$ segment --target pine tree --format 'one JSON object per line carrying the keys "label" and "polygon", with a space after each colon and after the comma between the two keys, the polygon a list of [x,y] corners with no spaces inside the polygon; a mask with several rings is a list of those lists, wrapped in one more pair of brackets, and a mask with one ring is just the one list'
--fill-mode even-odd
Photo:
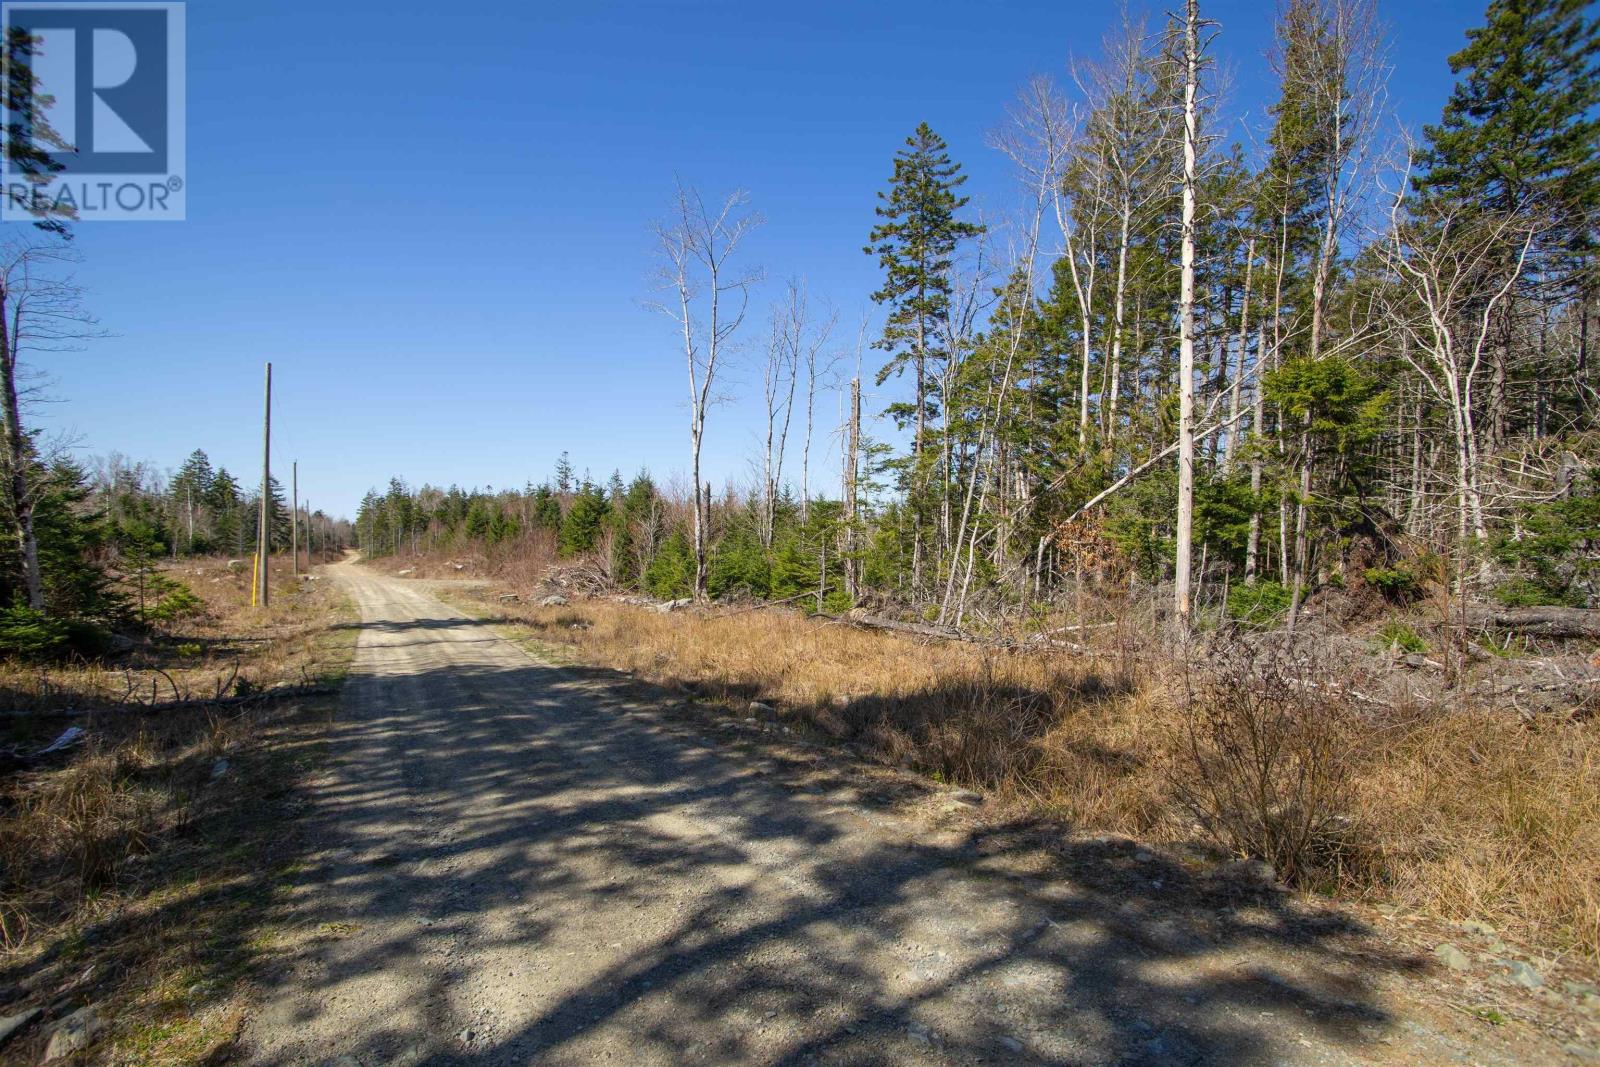
{"label": "pine tree", "polygon": [[176,514],[180,517],[179,526],[186,552],[193,555],[204,539],[196,532],[205,530],[203,521],[197,526],[197,515],[202,513],[215,476],[206,453],[197,448],[187,459],[173,479],[170,489]]}
{"label": "pine tree", "polygon": [[558,459],[556,466],[556,491],[564,496],[573,490],[573,469],[568,452],[563,451]]}
{"label": "pine tree", "polygon": [[1416,185],[1423,192],[1502,213],[1520,211],[1536,199],[1559,220],[1563,242],[1588,241],[1600,200],[1600,21],[1584,0],[1493,0],[1487,10],[1485,26],[1468,32],[1469,45],[1449,58],[1452,71],[1461,76],[1438,124],[1425,127],[1427,143]]}
{"label": "pine tree", "polygon": [[[959,164],[951,162],[946,143],[925,123],[921,123],[896,156],[889,190],[878,194],[881,202],[874,211],[882,221],[872,229],[864,253],[875,254],[884,273],[884,285],[871,295],[874,301],[891,309],[881,338],[873,345],[890,356],[877,378],[879,384],[910,366],[916,382],[913,406],[893,405],[891,412],[914,423],[911,495],[921,504],[922,458],[927,442],[929,418],[937,416],[937,379],[930,366],[950,357],[945,347],[952,292],[951,270],[960,241],[985,232],[981,225],[957,219],[957,212],[969,202],[955,191],[966,181]],[[921,525],[919,521],[913,569],[920,572]],[[920,574],[913,574],[913,584],[920,582]]]}
{"label": "pine tree", "polygon": [[[3,155],[9,174],[35,187],[46,186],[66,166],[53,158],[56,153],[76,150],[51,125],[49,113],[53,98],[38,91],[39,83],[33,72],[34,58],[39,39],[20,26],[7,26],[0,69],[6,109],[10,123],[3,141]],[[78,219],[76,208],[49,196],[41,196],[38,200],[28,199],[26,213],[34,217],[33,225],[42,230],[69,237],[68,222]]]}
{"label": "pine tree", "polygon": [[572,555],[592,550],[597,546],[609,510],[604,490],[585,479],[579,487],[559,532],[559,548],[564,555]]}

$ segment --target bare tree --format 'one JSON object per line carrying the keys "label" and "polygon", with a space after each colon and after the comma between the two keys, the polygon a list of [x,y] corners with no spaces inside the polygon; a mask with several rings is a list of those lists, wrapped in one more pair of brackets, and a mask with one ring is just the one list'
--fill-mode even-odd
{"label": "bare tree", "polygon": [[760,536],[763,546],[770,550],[773,542],[776,514],[776,507],[798,379],[799,350],[805,325],[804,296],[799,281],[792,280],[787,284],[784,296],[771,310],[769,336],[762,367],[766,423],[763,455]]}
{"label": "bare tree", "polygon": [[[1354,207],[1362,200],[1370,184],[1373,140],[1383,113],[1387,73],[1383,57],[1384,43],[1373,0],[1295,0],[1281,20],[1282,56],[1275,62],[1283,79],[1299,83],[1285,90],[1306,103],[1309,118],[1315,125],[1310,139],[1319,149],[1312,153],[1316,187],[1320,189],[1321,231],[1312,264],[1311,310],[1309,345],[1312,359],[1322,354],[1327,312],[1329,283],[1345,226]],[[1301,61],[1290,64],[1285,57],[1292,48]]]}
{"label": "bare tree", "polygon": [[809,507],[809,458],[815,419],[815,399],[819,378],[828,374],[839,359],[838,354],[827,360],[823,355],[838,314],[831,311],[819,325],[812,322],[810,305],[804,281],[793,279],[788,282],[783,297],[772,307],[770,331],[762,369],[766,424],[762,472],[762,496],[761,535],[764,546],[770,549],[774,540],[777,499],[783,486],[783,468],[787,458],[787,443],[802,371],[805,377],[804,436],[801,451],[800,500],[801,518],[804,523]]}
{"label": "bare tree", "polygon": [[[1010,158],[1029,201],[1016,229],[1019,241],[1010,258],[1013,265],[1006,275],[1016,282],[1005,289],[1008,327],[1003,338],[994,338],[1005,359],[998,379],[988,374],[981,419],[972,459],[973,476],[968,482],[955,539],[956,554],[948,571],[939,616],[941,624],[953,616],[959,626],[971,583],[979,537],[979,518],[992,486],[1004,486],[1003,461],[990,456],[991,477],[980,477],[977,472],[995,440],[1026,335],[1029,312],[1033,303],[1040,230],[1047,202],[1059,203],[1059,189],[1073,139],[1068,111],[1057,90],[1048,78],[1035,77],[1024,87],[1005,124],[991,136],[991,144]],[[967,554],[958,598],[953,601],[962,548]],[[1058,215],[1071,252],[1070,227],[1063,214]]]}
{"label": "bare tree", "polygon": [[77,254],[57,240],[42,237],[15,239],[0,247],[0,419],[3,423],[5,488],[29,606],[40,611],[46,606],[34,521],[38,487],[31,484],[30,467],[34,459],[33,441],[23,423],[18,368],[24,351],[59,351],[94,333],[95,322],[82,307],[83,290],[62,269],[77,262]]}
{"label": "bare tree", "polygon": [[[1320,191],[1320,231],[1311,261],[1309,357],[1316,360],[1324,353],[1329,285],[1347,219],[1369,186],[1371,151],[1385,93],[1386,69],[1382,61],[1383,43],[1373,0],[1291,0],[1279,17],[1279,48],[1274,63],[1283,81],[1283,97],[1296,101],[1298,118],[1308,125],[1302,135],[1310,189]],[[1311,553],[1308,520],[1315,452],[1310,443],[1310,412],[1303,416],[1299,486],[1295,509],[1292,583],[1288,626],[1293,630]]]}
{"label": "bare tree", "polygon": [[1176,566],[1174,592],[1175,615],[1180,626],[1188,628],[1191,610],[1191,582],[1194,488],[1194,325],[1196,165],[1198,144],[1197,107],[1200,54],[1198,1],[1187,0],[1183,32],[1184,92],[1184,123],[1181,228],[1180,330],[1178,488],[1176,531]]}
{"label": "bare tree", "polygon": [[[1121,382],[1129,282],[1129,256],[1137,225],[1164,184],[1156,174],[1164,148],[1163,126],[1170,120],[1151,105],[1153,62],[1146,48],[1145,23],[1124,11],[1120,22],[1104,40],[1102,61],[1074,65],[1074,80],[1091,106],[1081,150],[1097,178],[1092,189],[1106,204],[1085,217],[1098,221],[1101,210],[1108,209],[1115,220],[1115,270],[1100,419],[1102,433],[1114,437]],[[1080,387],[1079,442],[1085,441],[1088,421],[1089,349],[1085,346]],[[1083,297],[1092,295],[1092,284],[1079,294],[1081,326],[1087,338],[1089,330],[1088,312],[1083,308]]]}
{"label": "bare tree", "polygon": [[661,269],[658,288],[670,292],[675,299],[651,304],[678,324],[688,375],[690,403],[691,474],[694,500],[695,599],[706,599],[710,485],[702,483],[700,466],[707,411],[714,398],[713,388],[719,368],[747,312],[751,288],[759,279],[759,270],[738,268],[732,259],[742,242],[762,222],[760,215],[747,211],[748,195],[740,189],[727,196],[715,210],[708,209],[699,192],[678,182],[672,214],[655,226]]}
{"label": "bare tree", "polygon": [[[1079,153],[1069,183],[1067,169],[1078,134],[1073,119],[1048,79],[1035,78],[1024,91],[1022,114],[1028,116],[1026,121],[1036,126],[1035,135],[1049,136],[1053,151],[1061,156],[1050,163],[1057,174],[1048,186],[1062,246],[1058,254],[1065,259],[1078,313],[1080,337],[1080,371],[1078,441],[1081,446],[1087,439],[1089,415],[1089,386],[1093,339],[1093,309],[1098,265],[1102,257],[1099,249],[1105,171],[1091,154]],[[1001,149],[1016,158],[1023,146],[1020,142]]]}
{"label": "bare tree", "polygon": [[[824,320],[815,328],[804,332],[800,356],[806,372],[806,418],[801,460],[800,508],[802,524],[809,517],[809,459],[814,427],[816,393],[819,379],[830,376],[842,357],[837,351],[830,356],[823,356],[823,350],[828,344],[837,321],[837,310],[830,310]],[[801,315],[806,315],[804,291],[801,292]]]}
{"label": "bare tree", "polygon": [[[1391,299],[1389,320],[1403,333],[1399,351],[1430,392],[1449,412],[1454,449],[1458,539],[1464,546],[1469,534],[1478,542],[1488,537],[1481,484],[1480,447],[1474,396],[1485,365],[1495,315],[1521,277],[1539,225],[1528,213],[1488,214],[1459,203],[1430,205],[1414,218],[1402,218],[1402,194],[1396,197],[1387,241],[1380,245],[1386,266],[1397,283]],[[1518,249],[1515,258],[1506,255],[1507,248]]]}

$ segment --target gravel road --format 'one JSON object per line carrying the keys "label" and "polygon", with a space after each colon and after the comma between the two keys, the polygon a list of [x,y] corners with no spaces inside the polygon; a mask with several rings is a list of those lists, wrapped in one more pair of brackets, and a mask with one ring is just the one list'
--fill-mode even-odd
{"label": "gravel road", "polygon": [[329,570],[359,604],[362,630],[328,769],[312,786],[299,835],[308,840],[274,944],[278,954],[240,1048],[246,1061],[263,1064],[523,1064],[1231,1063],[1478,1062],[1484,1053],[1459,1032],[1397,1018],[1378,990],[1408,964],[1358,928],[1273,903],[1188,914],[1179,905],[1185,869],[1115,843],[1081,856],[1085,869],[1124,872],[1101,883],[1022,875],[995,861],[997,835],[927,827],[863,798],[857,773],[812,774],[646,699],[610,672],[543,664],[484,624],[446,606],[416,585],[343,563]]}

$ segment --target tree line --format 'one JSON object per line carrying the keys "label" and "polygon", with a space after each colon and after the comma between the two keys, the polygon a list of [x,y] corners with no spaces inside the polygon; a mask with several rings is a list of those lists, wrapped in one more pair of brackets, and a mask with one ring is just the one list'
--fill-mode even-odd
{"label": "tree line", "polygon": [[[205,451],[196,449],[170,477],[147,463],[133,463],[116,454],[84,464],[63,452],[37,449],[29,435],[26,481],[38,564],[39,602],[33,603],[19,540],[0,540],[0,650],[44,656],[74,651],[89,654],[106,647],[109,633],[192,610],[199,605],[176,580],[161,574],[161,561],[219,554],[249,559],[254,550],[260,491],[246,488],[224,468],[213,468]],[[324,556],[349,544],[349,523],[319,511],[301,511],[299,547]],[[289,552],[291,543],[291,511],[274,479],[270,509],[273,552]],[[1,494],[0,519],[16,526],[9,494]]]}
{"label": "tree line", "polygon": [[[1439,119],[1410,141],[1386,108],[1390,45],[1373,0],[1286,0],[1277,12],[1271,61],[1277,95],[1254,125],[1229,114],[1217,86],[1221,30],[1194,0],[1159,25],[1129,14],[1110,29],[1098,54],[1075,59],[1068,86],[1030,79],[990,138],[1019,176],[1020,207],[1001,217],[975,211],[950,146],[924,122],[896,154],[864,246],[882,270],[876,374],[864,388],[895,391],[893,402],[859,419],[861,389],[833,316],[818,313],[795,281],[773,303],[764,335],[752,310],[765,275],[744,257],[759,218],[742,192],[712,202],[682,185],[658,230],[660,312],[670,320],[689,384],[690,487],[664,498],[648,478],[489,495],[392,487],[362,506],[373,551],[417,551],[419,535],[509,542],[541,535],[566,554],[603,553],[616,583],[671,595],[792,595],[809,582],[836,605],[882,596],[951,624],[1107,578],[1162,587],[1178,620],[1200,610],[1295,621],[1306,599],[1322,588],[1364,586],[1401,599],[1432,583],[1517,604],[1591,605],[1596,600],[1600,385],[1591,356],[1600,182],[1600,24],[1581,0],[1496,0],[1450,64],[1458,79]],[[728,361],[757,351],[766,428],[757,484],[714,499],[698,457]],[[824,477],[810,467],[819,393],[841,396],[841,469]]]}

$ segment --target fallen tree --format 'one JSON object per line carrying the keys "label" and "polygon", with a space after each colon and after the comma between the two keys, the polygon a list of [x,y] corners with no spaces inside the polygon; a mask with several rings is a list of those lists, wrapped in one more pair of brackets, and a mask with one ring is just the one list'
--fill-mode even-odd
{"label": "fallen tree", "polygon": [[197,697],[158,702],[128,701],[91,707],[25,710],[8,710],[0,714],[9,718],[34,719],[50,719],[126,715],[148,715],[207,708],[226,708],[269,703],[281,700],[304,697],[338,695],[339,687],[319,684],[304,684],[274,687],[234,696]]}
{"label": "fallen tree", "polygon": [[1539,606],[1518,608],[1480,608],[1469,613],[1470,624],[1517,632],[1524,635],[1562,639],[1600,639],[1600,611],[1588,609],[1554,606]]}

